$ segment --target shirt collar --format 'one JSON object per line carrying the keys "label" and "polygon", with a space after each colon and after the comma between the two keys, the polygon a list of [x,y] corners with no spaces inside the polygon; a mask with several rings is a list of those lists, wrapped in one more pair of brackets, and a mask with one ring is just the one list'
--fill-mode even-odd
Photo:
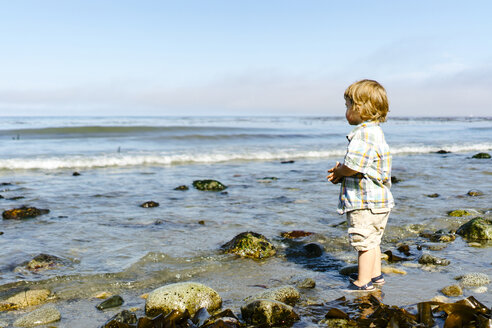
{"label": "shirt collar", "polygon": [[346,136],[349,141],[351,141],[354,136],[357,132],[359,130],[366,127],[377,126],[379,125],[379,123],[375,121],[371,121],[367,120],[369,121],[365,121],[359,124]]}

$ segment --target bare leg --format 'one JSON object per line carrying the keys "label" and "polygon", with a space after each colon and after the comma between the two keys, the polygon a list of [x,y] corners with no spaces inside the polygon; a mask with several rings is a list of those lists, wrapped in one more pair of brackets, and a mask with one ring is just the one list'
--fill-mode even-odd
{"label": "bare leg", "polygon": [[370,282],[372,277],[373,270],[374,270],[375,257],[377,250],[374,248],[367,251],[358,251],[358,279],[353,283],[360,287]]}
{"label": "bare leg", "polygon": [[374,265],[373,267],[372,276],[371,276],[372,278],[381,275],[381,250],[379,246],[378,245],[375,249]]}

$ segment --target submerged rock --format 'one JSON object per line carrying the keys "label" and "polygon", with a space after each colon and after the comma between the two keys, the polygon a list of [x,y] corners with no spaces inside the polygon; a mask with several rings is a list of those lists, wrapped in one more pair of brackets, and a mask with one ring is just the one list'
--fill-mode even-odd
{"label": "submerged rock", "polygon": [[193,181],[193,187],[199,190],[204,191],[221,191],[227,188],[228,187],[224,185],[220,182],[216,180],[212,180],[208,179],[206,180],[197,180]]}
{"label": "submerged rock", "polygon": [[491,157],[491,155],[487,153],[483,152],[479,153],[478,153],[472,156],[472,158],[479,159],[490,159]]}
{"label": "submerged rock", "polygon": [[492,220],[480,217],[478,217],[471,220],[459,227],[456,233],[468,239],[475,240],[492,240]]}
{"label": "submerged rock", "polygon": [[265,299],[277,301],[290,305],[294,305],[300,298],[300,294],[298,290],[291,286],[283,286],[277,288],[271,289],[253,296],[247,298],[245,301],[249,302],[255,300]]}
{"label": "submerged rock", "polygon": [[483,194],[483,192],[479,190],[471,190],[469,191],[468,191],[467,195],[474,197],[478,196],[482,196]]}
{"label": "submerged rock", "polygon": [[149,208],[158,207],[159,205],[159,203],[153,201],[150,201],[143,203],[139,206],[145,208]]}
{"label": "submerged rock", "polygon": [[264,325],[269,326],[279,326],[290,325],[300,319],[297,313],[295,313],[292,307],[284,303],[272,300],[256,300],[240,308],[241,310],[242,318],[249,324],[260,326]]}
{"label": "submerged rock", "polygon": [[184,191],[189,190],[189,187],[185,185],[181,185],[173,189],[175,190]]}
{"label": "submerged rock", "polygon": [[21,317],[14,322],[14,326],[25,327],[32,327],[40,325],[44,325],[50,323],[58,321],[61,319],[61,315],[57,308],[53,305],[46,305],[27,314]]}
{"label": "submerged rock", "polygon": [[434,193],[432,194],[425,195],[428,197],[431,198],[436,198],[440,196],[438,193]]}
{"label": "submerged rock", "polygon": [[472,272],[474,273],[469,273],[462,276],[457,277],[456,280],[458,280],[463,287],[470,288],[479,287],[484,286],[490,284],[491,281],[488,275],[484,273]]}
{"label": "submerged rock", "polygon": [[64,265],[67,261],[59,257],[52,255],[41,253],[33,258],[31,261],[23,263],[22,266],[26,269],[30,271],[36,272],[44,270],[51,269]]}
{"label": "submerged rock", "polygon": [[147,315],[157,315],[162,313],[167,314],[173,310],[177,310],[181,312],[188,310],[191,316],[201,308],[205,308],[210,312],[214,311],[220,308],[222,303],[222,300],[220,296],[216,291],[209,287],[199,283],[188,282],[167,285],[159,288],[151,292],[146,299],[145,310]]}
{"label": "submerged rock", "polygon": [[463,295],[463,292],[460,286],[455,284],[456,285],[451,285],[443,288],[441,291],[444,295],[451,297],[455,297]]}
{"label": "submerged rock", "polygon": [[472,213],[466,210],[465,210],[459,209],[461,210],[455,210],[448,212],[448,215],[454,217],[460,217],[472,215]]}
{"label": "submerged rock", "polygon": [[50,297],[51,291],[47,289],[41,289],[39,290],[28,290],[14,295],[1,302],[0,303],[0,311],[12,310],[25,308],[26,307],[33,306],[41,304],[46,303]]}
{"label": "submerged rock", "polygon": [[247,257],[257,259],[261,259],[270,257],[276,255],[276,249],[272,243],[264,236],[260,234],[253,232],[243,232],[236,236],[232,240],[221,246],[225,253],[232,253],[243,257]]}
{"label": "submerged rock", "polygon": [[450,261],[445,259],[436,257],[429,254],[424,254],[419,258],[418,263],[425,265],[435,265],[446,266],[450,264]]}
{"label": "submerged rock", "polygon": [[47,209],[40,209],[33,207],[27,207],[23,206],[23,207],[4,211],[2,214],[3,219],[9,219],[18,220],[28,218],[32,218],[51,212]]}
{"label": "submerged rock", "polygon": [[294,239],[300,238],[312,235],[314,233],[301,230],[292,230],[294,231],[286,232],[282,232],[281,235],[283,238]]}
{"label": "submerged rock", "polygon": [[95,306],[98,310],[102,310],[115,307],[121,306],[124,302],[124,301],[122,297],[118,295],[114,295],[102,302]]}
{"label": "submerged rock", "polygon": [[316,282],[314,279],[310,278],[303,279],[305,280],[300,281],[296,284],[297,288],[307,289],[311,289],[316,287]]}

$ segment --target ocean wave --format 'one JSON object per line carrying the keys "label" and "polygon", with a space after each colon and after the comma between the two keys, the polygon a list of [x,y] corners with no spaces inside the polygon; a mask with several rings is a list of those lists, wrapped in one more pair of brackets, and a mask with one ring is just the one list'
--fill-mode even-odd
{"label": "ocean wave", "polygon": [[[145,154],[139,153],[86,155],[46,156],[0,159],[0,170],[23,170],[40,169],[44,170],[65,169],[80,169],[112,167],[123,167],[149,165],[164,166],[186,164],[206,164],[236,161],[261,161],[332,158],[341,160],[345,153],[344,147],[330,150],[307,150],[291,149],[261,150],[228,151],[192,152],[177,154],[149,153]],[[492,151],[492,143],[482,143],[484,144],[464,145],[432,146],[393,146],[391,151],[394,156],[413,154],[435,153],[440,150],[444,150],[454,153],[464,153],[478,151]]]}

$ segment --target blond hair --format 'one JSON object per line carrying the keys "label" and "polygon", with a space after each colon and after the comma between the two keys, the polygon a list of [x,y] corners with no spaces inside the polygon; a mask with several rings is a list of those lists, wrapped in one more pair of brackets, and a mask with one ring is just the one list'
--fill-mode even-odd
{"label": "blond hair", "polygon": [[388,101],[386,91],[383,86],[376,81],[365,79],[360,81],[359,81],[352,84],[345,90],[344,97],[350,101],[352,105],[352,109],[358,112],[362,120],[367,121],[367,120],[381,122],[386,121],[386,116],[389,111]]}

